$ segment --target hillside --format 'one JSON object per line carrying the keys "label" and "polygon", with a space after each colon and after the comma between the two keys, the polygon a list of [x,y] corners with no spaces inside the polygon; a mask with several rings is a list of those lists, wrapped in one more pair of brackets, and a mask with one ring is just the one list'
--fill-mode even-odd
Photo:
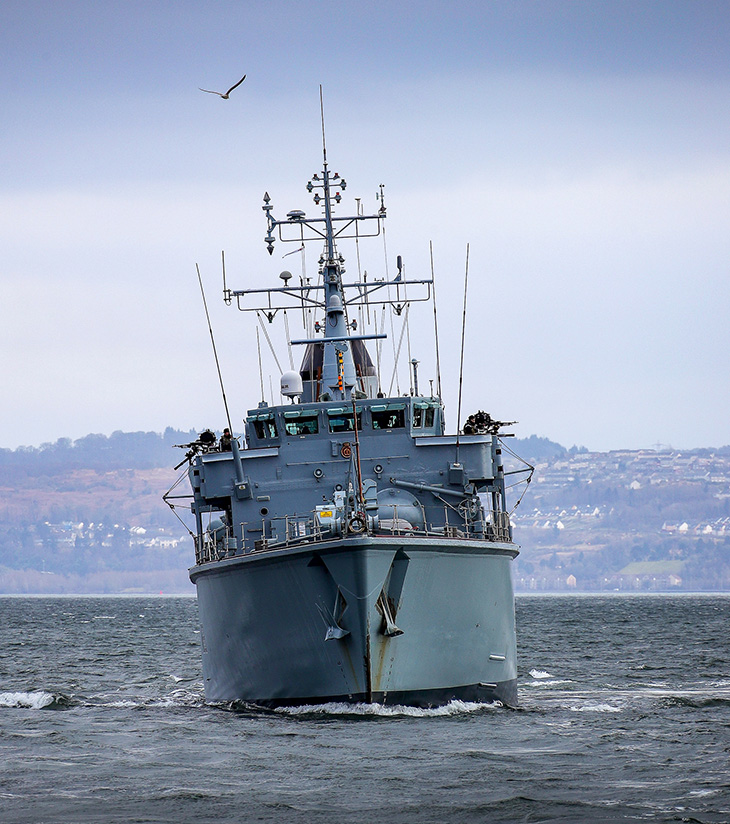
{"label": "hillside", "polygon": [[[513,515],[514,535],[523,550],[514,565],[516,590],[730,590],[730,447],[683,452],[646,450],[599,453],[570,449],[536,436],[526,439],[508,439],[505,446],[535,466],[534,478]],[[187,574],[194,555],[188,529],[161,500],[178,475],[172,468],[185,454],[173,446],[191,441],[196,433],[168,430],[164,433],[115,433],[111,436],[90,435],[74,442],[66,439],[36,448],[0,451],[0,593],[39,592],[191,592]],[[513,505],[525,489],[519,482],[510,492]],[[506,452],[508,468],[521,466]]]}
{"label": "hillside", "polygon": [[684,451],[627,450],[604,453],[575,452],[536,462],[534,480],[513,518],[516,538],[524,547],[514,566],[517,589],[540,590],[730,590],[730,447]]}
{"label": "hillside", "polygon": [[192,546],[187,530],[161,499],[179,474],[172,468],[185,454],[173,445],[189,443],[196,434],[169,429],[164,433],[115,433],[111,436],[90,435],[74,442],[65,439],[39,447],[0,451],[1,478],[0,489],[0,592],[175,592],[192,591],[186,572],[192,561]]}

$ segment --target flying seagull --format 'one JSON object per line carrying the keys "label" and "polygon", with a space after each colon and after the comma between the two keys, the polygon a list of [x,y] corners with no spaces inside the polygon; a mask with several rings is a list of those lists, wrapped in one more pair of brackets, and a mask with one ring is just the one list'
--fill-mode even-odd
{"label": "flying seagull", "polygon": [[223,99],[228,99],[231,92],[241,84],[245,80],[246,76],[245,74],[241,79],[224,93],[222,93],[215,91],[203,89],[199,87],[200,90],[209,93],[217,94]]}

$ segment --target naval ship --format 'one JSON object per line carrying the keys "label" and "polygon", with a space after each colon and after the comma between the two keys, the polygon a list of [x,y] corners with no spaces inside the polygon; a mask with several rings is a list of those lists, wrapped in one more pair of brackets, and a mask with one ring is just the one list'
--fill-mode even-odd
{"label": "naval ship", "polygon": [[[434,278],[409,279],[399,256],[396,276],[346,278],[341,247],[383,234],[386,215],[383,186],[378,190],[374,214],[364,214],[359,198],[348,216],[338,214],[346,180],[329,169],[323,144],[323,167],[305,186],[318,209],[316,218],[294,209],[281,220],[275,218],[271,198],[265,193],[266,245],[271,255],[276,241],[294,243],[300,253],[312,242],[321,248],[317,279],[281,272],[281,286],[235,291],[223,285],[225,303],[257,314],[263,330],[281,312],[285,319],[288,347],[301,347],[301,368],[281,374],[281,405],[261,401],[246,413],[241,436],[231,427],[219,438],[209,429],[189,445],[184,461],[192,490],[195,562],[189,574],[198,591],[205,696],[210,702],[243,702],[268,707],[344,702],[437,706],[456,700],[517,705],[516,642],[511,562],[517,555],[505,495],[501,424],[482,411],[470,416],[455,435],[446,434],[440,382],[425,395],[419,390],[416,358],[410,362],[408,393],[383,392],[380,371],[386,314],[406,325],[411,303],[434,300]],[[291,340],[286,312],[302,318],[304,338]],[[392,325],[400,351],[404,332]]]}

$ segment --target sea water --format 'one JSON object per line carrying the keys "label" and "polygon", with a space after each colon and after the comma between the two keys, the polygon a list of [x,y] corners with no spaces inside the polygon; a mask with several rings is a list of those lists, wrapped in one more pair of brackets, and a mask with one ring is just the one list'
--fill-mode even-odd
{"label": "sea water", "polygon": [[0,598],[0,819],[4,824],[94,822],[415,822],[730,822],[730,596],[620,596],[517,597],[520,709],[457,702],[435,709],[334,704],[267,711],[252,707],[207,704],[203,697],[196,601],[192,598]]}

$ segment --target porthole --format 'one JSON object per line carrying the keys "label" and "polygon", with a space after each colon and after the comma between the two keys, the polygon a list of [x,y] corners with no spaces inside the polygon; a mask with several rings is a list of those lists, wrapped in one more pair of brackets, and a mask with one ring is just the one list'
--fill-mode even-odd
{"label": "porthole", "polygon": [[378,464],[377,463],[374,467],[374,472],[377,473],[382,473],[383,469],[382,465]]}
{"label": "porthole", "polygon": [[323,477],[324,473],[322,469],[318,468],[314,470],[313,474],[315,478],[319,479]]}
{"label": "porthole", "polygon": [[262,507],[260,510],[260,512],[262,516],[266,516],[267,515],[269,511],[267,507]]}

